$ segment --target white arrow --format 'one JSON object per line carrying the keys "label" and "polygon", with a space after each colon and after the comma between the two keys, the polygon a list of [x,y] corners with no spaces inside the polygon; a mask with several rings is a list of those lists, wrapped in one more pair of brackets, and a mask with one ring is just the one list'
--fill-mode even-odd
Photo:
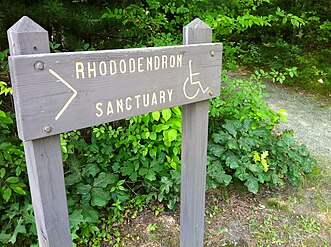
{"label": "white arrow", "polygon": [[77,95],[77,91],[66,81],[54,71],[51,69],[49,69],[49,72],[58,79],[65,85],[73,92],[73,94],[62,108],[58,113],[55,118],[55,120],[58,120],[63,113],[67,108],[72,101],[76,96]]}

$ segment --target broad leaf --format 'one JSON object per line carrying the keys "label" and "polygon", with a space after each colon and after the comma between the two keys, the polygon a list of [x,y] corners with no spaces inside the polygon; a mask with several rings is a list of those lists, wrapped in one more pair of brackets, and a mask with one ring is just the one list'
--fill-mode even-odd
{"label": "broad leaf", "polygon": [[93,188],[91,191],[92,198],[91,203],[92,206],[98,206],[102,207],[106,205],[110,199],[111,197],[108,191],[106,191],[101,188]]}

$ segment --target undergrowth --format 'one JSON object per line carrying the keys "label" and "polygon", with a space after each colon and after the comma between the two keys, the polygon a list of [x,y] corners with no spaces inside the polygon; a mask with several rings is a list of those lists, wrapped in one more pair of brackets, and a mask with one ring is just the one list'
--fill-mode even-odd
{"label": "undergrowth", "polygon": [[[179,200],[180,192],[181,111],[180,106],[116,122],[78,131],[62,134],[61,139],[72,236],[76,244],[91,244],[96,246],[106,239],[112,246],[120,242],[119,225],[129,218],[134,218],[148,204],[156,201],[165,205],[170,210],[174,210]],[[272,128],[284,118],[282,111],[275,113],[262,101],[264,84],[255,80],[229,80],[225,75],[223,79],[225,85],[221,90],[221,97],[211,100],[207,176],[207,188],[217,188],[239,180],[251,193],[257,193],[262,185],[269,186],[282,186],[287,180],[297,187],[303,175],[312,171],[313,161],[305,147],[295,145],[292,132],[285,132],[279,135],[273,135]],[[29,192],[26,167],[21,143],[14,132],[14,119],[12,114],[1,111],[0,177],[1,201],[0,205],[2,228],[0,235],[0,241],[5,244],[31,245],[36,242],[36,234]],[[2,94],[9,96],[11,89],[2,83]]]}

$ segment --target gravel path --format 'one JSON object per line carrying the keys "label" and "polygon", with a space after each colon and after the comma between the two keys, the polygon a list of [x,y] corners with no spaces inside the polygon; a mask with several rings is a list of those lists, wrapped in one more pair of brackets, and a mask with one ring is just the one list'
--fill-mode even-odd
{"label": "gravel path", "polygon": [[266,100],[268,104],[273,110],[277,111],[284,108],[287,112],[287,122],[279,124],[280,129],[293,129],[296,140],[306,145],[310,151],[326,158],[331,162],[331,106],[330,102],[326,102],[318,99],[314,96],[295,91],[291,88],[282,87],[276,84],[267,83],[266,93],[270,94]]}
{"label": "gravel path", "polygon": [[[322,156],[331,162],[331,101],[318,99],[312,95],[307,94],[299,91],[295,91],[295,89],[272,83],[266,83],[267,87],[264,91],[270,96],[265,99],[271,109],[277,111],[284,108],[287,112],[287,123],[282,123],[278,126],[280,130],[290,129],[294,129],[294,135],[297,141],[306,145],[311,152],[320,156]],[[230,78],[234,77],[238,78],[248,76],[243,74],[233,73],[228,74]]]}

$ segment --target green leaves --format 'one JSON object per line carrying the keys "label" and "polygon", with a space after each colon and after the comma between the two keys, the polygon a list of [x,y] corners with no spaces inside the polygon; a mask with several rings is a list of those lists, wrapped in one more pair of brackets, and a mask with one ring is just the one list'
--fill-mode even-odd
{"label": "green leaves", "polygon": [[118,175],[103,172],[102,171],[94,181],[93,186],[94,187],[106,188],[107,185],[111,184],[116,183],[118,179]]}
{"label": "green leaves", "polygon": [[11,184],[18,183],[19,182],[19,178],[17,177],[10,177],[6,179],[6,182]]}
{"label": "green leaves", "polygon": [[160,112],[158,111],[154,112],[152,112],[152,117],[155,121],[159,121],[160,117]]}
{"label": "green leaves", "polygon": [[11,196],[12,192],[10,188],[4,188],[2,193],[3,199],[6,201],[4,202],[8,202]]}
{"label": "green leaves", "polygon": [[102,207],[106,205],[110,199],[111,197],[109,191],[107,191],[101,188],[92,188],[91,193],[92,200],[91,201],[91,205],[93,206],[97,206]]}
{"label": "green leaves", "polygon": [[172,129],[167,132],[167,137],[170,142],[171,142],[177,139],[177,131],[176,129]]}
{"label": "green leaves", "polygon": [[281,118],[280,113],[275,113],[261,100],[263,96],[262,91],[262,85],[255,83],[238,80],[234,79],[233,81],[227,81],[227,87],[221,89],[221,96],[224,101],[217,99],[212,101],[210,110],[214,114],[210,121],[212,128],[210,132],[211,137],[208,147],[207,187],[211,188],[215,188],[219,185],[229,183],[235,177],[242,181],[250,192],[257,193],[261,184],[273,186],[282,186],[284,183],[283,179],[288,179],[293,185],[298,185],[303,172],[309,172],[312,170],[313,162],[310,158],[306,157],[307,153],[301,151],[296,145],[294,141],[292,132],[284,132],[282,135],[276,136],[272,134],[272,129]]}
{"label": "green leaves", "polygon": [[26,229],[24,224],[23,226],[23,220],[24,219],[20,218],[19,219],[12,235],[9,241],[7,242],[14,244],[16,242],[17,236],[20,233],[24,234],[25,232],[26,234]]}
{"label": "green leaves", "polygon": [[148,170],[146,175],[145,176],[146,179],[152,181],[156,180],[156,174],[154,170],[150,169],[151,170]]}
{"label": "green leaves", "polygon": [[171,117],[172,113],[170,109],[165,109],[163,110],[162,111],[162,118],[167,122]]}
{"label": "green leaves", "polygon": [[252,176],[251,176],[246,180],[245,185],[247,186],[248,190],[249,191],[255,194],[258,192],[259,188],[259,186],[258,179]]}

